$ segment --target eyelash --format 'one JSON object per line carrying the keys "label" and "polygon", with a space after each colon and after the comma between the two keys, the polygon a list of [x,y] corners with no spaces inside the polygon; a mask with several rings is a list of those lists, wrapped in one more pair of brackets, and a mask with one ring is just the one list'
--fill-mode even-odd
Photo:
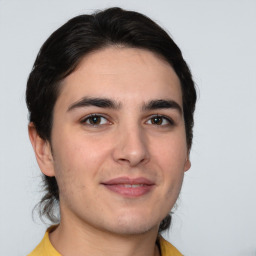
{"label": "eyelash", "polygon": [[[81,120],[81,123],[86,125],[90,125],[95,127],[106,124],[107,123],[111,123],[107,118],[100,114],[91,114],[87,116]],[[97,124],[87,123],[88,120],[90,123],[90,119],[92,122],[93,118],[100,118],[100,120],[101,122],[103,118],[104,119],[107,121],[103,124],[99,124],[95,123]]]}
{"label": "eyelash", "polygon": [[152,121],[154,119],[162,119],[162,122],[166,121],[167,123],[168,124],[163,124],[161,123],[160,125],[154,124],[151,125],[162,126],[172,126],[174,125],[174,121],[169,117],[167,117],[163,115],[157,115],[159,114],[155,115],[154,115],[150,117],[146,123],[149,121]]}
{"label": "eyelash", "polygon": [[[107,124],[111,124],[111,123],[107,118],[100,114],[90,114],[81,120],[81,122],[82,124],[91,126],[95,127]],[[164,126],[164,127],[168,126],[172,126],[175,124],[173,120],[170,118],[163,115],[160,115],[156,114],[158,115],[153,115],[148,118],[146,122],[146,124],[149,124],[157,126]],[[101,119],[97,121],[100,121],[101,123],[102,119],[105,119],[105,121],[103,124],[99,123],[94,124],[90,122],[94,120],[93,119],[94,117],[96,122],[97,120],[95,119]],[[156,121],[156,119],[161,119],[161,123],[160,124],[152,123]],[[163,122],[168,122],[163,124],[162,124]],[[151,123],[147,123],[150,122],[152,122]]]}

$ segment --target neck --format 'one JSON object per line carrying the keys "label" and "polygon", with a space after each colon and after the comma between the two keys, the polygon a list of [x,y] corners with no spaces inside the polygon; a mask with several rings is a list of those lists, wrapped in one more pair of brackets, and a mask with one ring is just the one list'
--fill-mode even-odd
{"label": "neck", "polygon": [[153,256],[159,256],[160,254],[157,246],[156,245],[156,241],[158,230],[158,226],[142,234],[117,234],[95,228],[84,223],[69,220],[65,222],[65,218],[62,218],[61,222],[57,228],[50,234],[50,240],[55,248],[61,255],[70,256],[85,256],[89,255],[91,256],[95,255],[110,256],[140,256],[144,255]]}

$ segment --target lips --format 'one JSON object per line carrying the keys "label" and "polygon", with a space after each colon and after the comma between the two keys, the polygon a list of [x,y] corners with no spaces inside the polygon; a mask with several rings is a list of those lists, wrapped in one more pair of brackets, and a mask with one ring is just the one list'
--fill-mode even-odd
{"label": "lips", "polygon": [[128,197],[139,197],[144,195],[148,193],[154,188],[155,184],[147,178],[141,177],[133,179],[126,177],[117,177],[119,178],[112,179],[105,182],[101,183],[103,185],[109,190],[123,196]]}

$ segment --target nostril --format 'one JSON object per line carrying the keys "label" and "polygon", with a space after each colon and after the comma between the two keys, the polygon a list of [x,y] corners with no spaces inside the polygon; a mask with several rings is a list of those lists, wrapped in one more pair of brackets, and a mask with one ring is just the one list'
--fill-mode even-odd
{"label": "nostril", "polygon": [[128,165],[132,167],[137,166],[139,165],[147,162],[147,159],[145,158],[119,158],[118,161],[121,165],[122,164]]}
{"label": "nostril", "polygon": [[122,158],[118,160],[122,161],[128,161],[128,160],[124,158]]}

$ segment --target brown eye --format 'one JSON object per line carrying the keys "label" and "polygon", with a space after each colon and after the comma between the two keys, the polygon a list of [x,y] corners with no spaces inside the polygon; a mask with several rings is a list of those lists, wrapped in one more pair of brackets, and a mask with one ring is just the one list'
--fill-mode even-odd
{"label": "brown eye", "polygon": [[163,121],[163,117],[159,117],[158,116],[151,118],[152,125],[153,124],[158,125],[162,125]]}
{"label": "brown eye", "polygon": [[163,126],[174,125],[173,121],[169,118],[164,116],[158,115],[154,115],[156,116],[151,116],[151,118],[145,123],[158,126]]}
{"label": "brown eye", "polygon": [[82,121],[83,124],[95,126],[103,125],[108,123],[108,120],[102,116],[98,115],[89,115],[91,116],[87,117],[83,120]]}
{"label": "brown eye", "polygon": [[93,116],[93,117],[88,118],[88,122],[93,125],[99,125],[101,121],[101,117],[97,116]]}

